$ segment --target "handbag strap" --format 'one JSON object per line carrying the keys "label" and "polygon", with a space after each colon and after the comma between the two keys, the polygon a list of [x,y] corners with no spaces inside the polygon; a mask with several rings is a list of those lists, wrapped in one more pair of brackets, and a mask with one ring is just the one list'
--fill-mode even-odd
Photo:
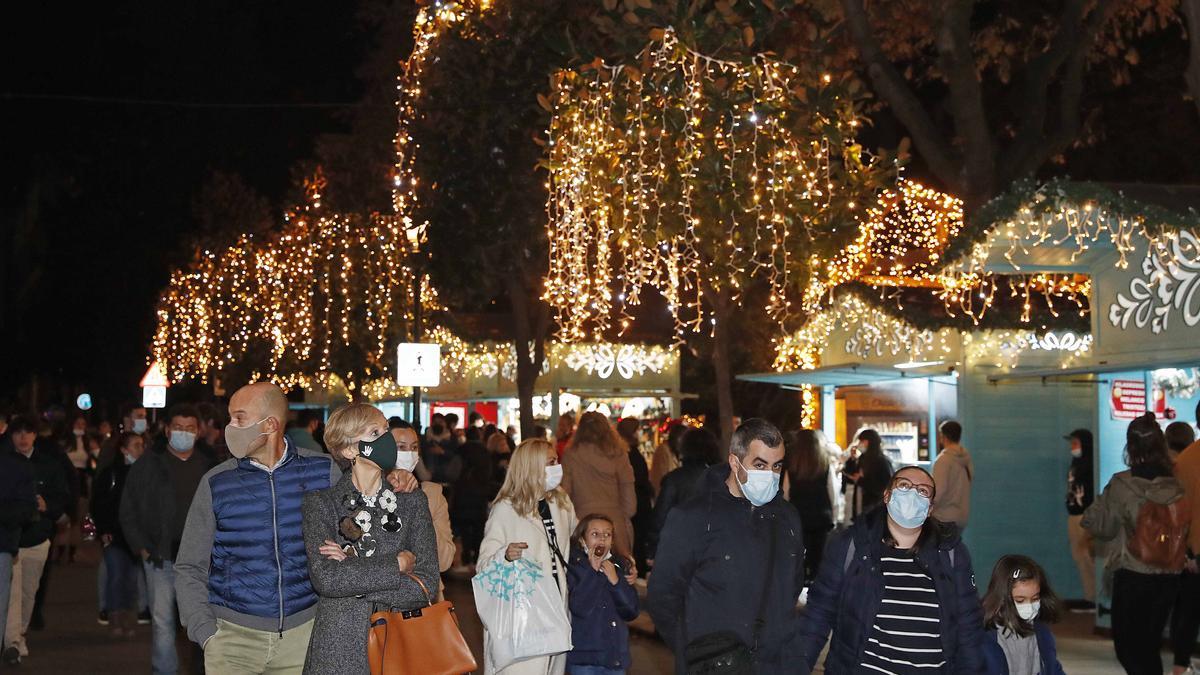
{"label": "handbag strap", "polygon": [[417,576],[411,573],[405,573],[407,576],[418,584],[426,597],[427,606],[433,606],[432,597],[423,581]]}
{"label": "handbag strap", "polygon": [[750,652],[757,652],[761,631],[765,623],[765,615],[769,598],[769,592],[774,570],[777,533],[775,518],[772,514],[770,518],[770,527],[768,557],[765,579],[753,632],[753,645]]}

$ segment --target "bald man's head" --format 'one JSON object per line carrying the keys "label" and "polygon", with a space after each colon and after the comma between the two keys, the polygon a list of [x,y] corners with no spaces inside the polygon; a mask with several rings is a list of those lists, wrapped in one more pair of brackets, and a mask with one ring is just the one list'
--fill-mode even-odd
{"label": "bald man's head", "polygon": [[236,392],[230,400],[229,409],[231,421],[237,426],[242,427],[251,425],[268,418],[274,419],[278,429],[282,429],[287,418],[288,404],[285,394],[277,385],[269,382],[258,382],[243,387]]}

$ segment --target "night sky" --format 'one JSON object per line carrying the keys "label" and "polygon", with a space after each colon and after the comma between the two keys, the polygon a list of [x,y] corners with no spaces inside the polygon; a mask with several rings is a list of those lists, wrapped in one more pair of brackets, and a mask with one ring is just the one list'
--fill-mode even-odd
{"label": "night sky", "polygon": [[[0,408],[13,404],[15,392],[37,372],[53,398],[66,398],[77,385],[113,402],[136,397],[153,327],[153,305],[171,266],[187,259],[187,237],[194,232],[193,201],[211,171],[239,174],[278,210],[289,190],[294,164],[310,156],[319,134],[344,130],[349,111],[345,106],[311,107],[306,104],[355,103],[363,94],[356,70],[371,42],[370,30],[356,14],[357,2],[243,2],[187,0],[169,3],[27,4],[19,17],[6,16],[0,82],[1,160],[4,172],[0,190]],[[140,104],[136,99],[206,105]],[[291,104],[278,107],[245,107],[250,103]]]}

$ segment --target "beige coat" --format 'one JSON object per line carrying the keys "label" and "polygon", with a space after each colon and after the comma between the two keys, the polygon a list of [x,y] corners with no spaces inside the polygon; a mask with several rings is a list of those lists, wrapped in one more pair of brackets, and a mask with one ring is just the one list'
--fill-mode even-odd
{"label": "beige coat", "polygon": [[[511,543],[519,542],[527,544],[528,548],[523,550],[523,557],[540,565],[546,570],[552,570],[552,552],[547,540],[541,518],[535,514],[530,516],[519,516],[508,501],[501,501],[493,506],[485,526],[484,537],[480,545],[476,567],[481,570],[494,561],[503,561],[507,547]],[[496,671],[490,660],[490,637],[485,627],[484,633],[485,651],[484,675],[561,675],[565,672],[566,654],[535,658],[518,662],[500,671]],[[567,556],[570,549],[570,537],[576,526],[576,514],[569,500],[560,505],[551,502],[551,511],[560,550]],[[560,572],[562,582],[559,586],[564,606],[568,611],[566,573],[565,569]]]}
{"label": "beige coat", "polygon": [[563,457],[564,472],[563,487],[570,496],[576,513],[581,518],[596,512],[607,516],[615,523],[613,548],[619,554],[632,559],[633,528],[631,520],[636,511],[637,503],[632,466],[626,452],[608,455],[593,445],[577,445],[568,450]]}
{"label": "beige coat", "polygon": [[438,568],[441,573],[449,569],[454,559],[455,547],[449,514],[447,501],[444,496],[442,485],[433,482],[425,481],[420,484],[427,497],[437,542],[438,562]]}

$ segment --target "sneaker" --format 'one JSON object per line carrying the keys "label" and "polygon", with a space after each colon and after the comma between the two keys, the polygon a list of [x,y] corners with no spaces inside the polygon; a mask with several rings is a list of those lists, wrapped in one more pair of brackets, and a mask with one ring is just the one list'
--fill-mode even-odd
{"label": "sneaker", "polygon": [[151,616],[150,611],[146,610],[139,613],[137,617],[137,625],[151,625]]}
{"label": "sneaker", "polygon": [[9,646],[3,650],[3,662],[11,666],[20,665],[21,659],[17,646]]}
{"label": "sneaker", "polygon": [[100,611],[98,615],[97,620],[98,624],[103,626],[107,626],[110,624],[109,615],[108,611]]}

